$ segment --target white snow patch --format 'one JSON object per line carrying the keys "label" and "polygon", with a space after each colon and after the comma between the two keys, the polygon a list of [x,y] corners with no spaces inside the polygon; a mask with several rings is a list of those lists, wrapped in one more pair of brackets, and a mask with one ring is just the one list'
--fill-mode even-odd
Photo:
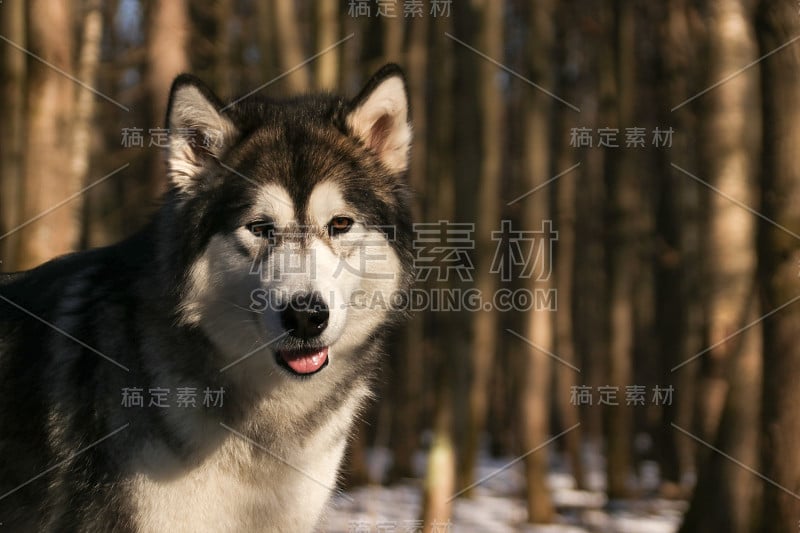
{"label": "white snow patch", "polygon": [[[676,533],[687,506],[686,502],[642,497],[638,499],[609,501],[605,493],[605,462],[598,446],[586,445],[583,451],[585,472],[588,490],[578,490],[564,458],[554,455],[549,458],[550,466],[547,482],[551,491],[556,513],[553,524],[528,524],[524,493],[524,477],[520,461],[510,466],[513,458],[492,458],[485,454],[480,455],[475,480],[487,478],[474,488],[470,497],[459,497],[453,503],[453,516],[450,524],[442,524],[437,531],[452,533]],[[353,500],[340,496],[336,497],[317,531],[333,533],[400,532],[421,530],[420,516],[422,483],[417,479],[386,487],[377,485],[356,488],[346,494]],[[639,466],[634,486],[640,494],[654,494],[661,483],[656,463],[644,461]],[[387,449],[371,450],[368,455],[373,479],[382,479],[391,461]],[[419,468],[419,476],[423,477],[426,457],[423,451],[414,456],[415,467]]]}

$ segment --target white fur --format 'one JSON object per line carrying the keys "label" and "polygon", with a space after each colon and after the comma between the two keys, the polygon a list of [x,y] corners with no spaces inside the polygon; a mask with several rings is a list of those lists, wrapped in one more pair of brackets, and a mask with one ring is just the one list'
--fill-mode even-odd
{"label": "white fur", "polygon": [[335,183],[331,181],[324,181],[315,186],[310,195],[308,200],[310,218],[317,226],[321,227],[326,224],[335,216],[351,215],[351,210],[346,204],[339,186]]}
{"label": "white fur", "polygon": [[352,270],[358,272],[358,291],[348,294],[348,317],[340,343],[343,350],[354,349],[362,340],[363,332],[373,331],[380,326],[391,310],[385,307],[365,307],[357,296],[367,295],[365,299],[370,302],[375,294],[379,295],[377,300],[388,303],[392,294],[396,291],[400,284],[400,259],[380,229],[360,227],[356,230],[360,233],[356,253],[345,259]]}
{"label": "white fur", "polygon": [[[251,290],[271,289],[286,299],[299,292],[315,291],[322,295],[330,309],[329,323],[320,340],[329,347],[329,366],[306,380],[296,380],[277,365],[271,348],[267,347],[226,369],[243,389],[257,392],[262,402],[250,422],[266,421],[279,432],[281,426],[309,415],[308,409],[318,406],[340,383],[349,360],[360,356],[357,351],[386,317],[387,310],[352,307],[351,300],[358,291],[388,295],[399,285],[399,260],[382,231],[364,226],[356,209],[348,205],[335,182],[319,184],[309,198],[307,218],[322,227],[335,215],[348,215],[356,221],[351,231],[331,239],[308,229],[306,246],[285,238],[271,251],[260,275],[252,273],[252,258],[243,257],[236,245],[244,242],[256,258],[261,242],[244,228],[215,236],[191,269],[188,297],[183,305],[184,319],[200,325],[225,357],[219,367],[231,364],[246,353],[284,334],[278,310],[268,309],[259,313],[249,309]],[[132,467],[137,474],[135,487],[138,522],[143,531],[312,531],[329,496],[346,443],[344,437],[369,390],[359,385],[320,429],[302,443],[281,442],[281,449],[270,450],[281,458],[256,452],[238,436],[225,432],[206,456],[192,464],[182,464],[164,449],[142,450]],[[264,189],[253,209],[261,215],[273,217],[280,229],[297,226],[299,217],[284,190],[276,186]],[[201,441],[223,431],[201,416],[187,417],[179,409],[167,412],[172,427],[193,443],[196,434]],[[281,259],[288,256],[305,267],[297,272],[288,271]],[[173,472],[159,475],[168,466]],[[167,516],[165,524],[155,518]],[[166,383],[178,379],[167,376]],[[242,477],[242,468],[250,475]]]}
{"label": "white fur", "polygon": [[[183,307],[183,317],[186,322],[200,325],[225,356],[222,366],[284,334],[280,318],[281,305],[299,293],[318,292],[329,307],[329,323],[321,338],[322,343],[331,346],[331,360],[335,364],[336,351],[347,352],[365,340],[371,330],[380,325],[389,310],[353,306],[353,297],[381,293],[383,301],[388,302],[391,294],[399,285],[399,259],[382,231],[364,225],[352,206],[346,203],[338,184],[328,180],[316,186],[309,198],[307,215],[314,226],[323,227],[335,215],[351,216],[355,222],[351,230],[326,242],[315,236],[304,246],[289,238],[282,240],[262,263],[257,257],[263,240],[242,227],[233,235],[214,235],[203,254],[191,268],[189,288]],[[297,225],[298,221],[288,193],[278,185],[264,186],[254,208],[257,213],[275,219],[278,232]],[[252,292],[262,289],[281,299],[265,310],[257,312],[250,308]],[[251,356],[252,361],[242,367],[257,373],[265,369],[273,370],[274,362],[267,349]],[[234,246],[237,239],[253,252],[253,260],[244,260]]]}
{"label": "white fur", "polygon": [[244,438],[222,427],[216,429],[223,435],[219,446],[201,461],[194,464],[183,464],[164,448],[153,448],[140,451],[131,467],[138,473],[134,476],[135,514],[139,531],[158,533],[164,531],[193,533],[198,532],[267,532],[310,531],[314,528],[335,485],[337,472],[346,444],[346,434],[360,402],[368,391],[357,390],[327,422],[300,446],[277,450],[264,449],[260,442],[252,445]]}
{"label": "white fur", "polygon": [[[191,85],[185,85],[180,87],[173,93],[169,119],[170,135],[168,162],[168,174],[171,182],[181,190],[189,190],[204,168],[203,159],[197,155],[199,147],[195,144],[207,138],[208,144],[204,147],[206,151],[215,156],[220,154],[236,135],[236,128],[230,120],[219,112],[205,97],[200,90]],[[182,134],[181,130],[193,132],[197,137]]]}
{"label": "white fur", "polygon": [[[355,135],[361,138],[365,144],[377,152],[384,165],[392,172],[402,172],[408,168],[408,156],[412,135],[411,126],[408,121],[408,108],[407,97],[403,80],[398,76],[392,76],[380,83],[360,106],[351,112],[347,119],[347,123]],[[383,126],[383,119],[388,120],[388,130],[385,137],[376,132],[376,126]]]}
{"label": "white fur", "polygon": [[286,189],[279,185],[275,184],[266,184],[261,187],[256,200],[256,209],[271,217],[274,221],[278,230],[284,229],[290,225],[295,219],[294,205],[290,196]]}

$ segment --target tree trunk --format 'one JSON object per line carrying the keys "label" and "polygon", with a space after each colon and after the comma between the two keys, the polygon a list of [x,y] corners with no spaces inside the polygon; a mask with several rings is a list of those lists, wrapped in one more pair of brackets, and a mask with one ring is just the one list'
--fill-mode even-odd
{"label": "tree trunk", "polygon": [[152,100],[153,116],[161,121],[165,116],[166,105],[170,87],[175,76],[189,70],[189,61],[187,51],[189,24],[186,0],[156,0],[152,8],[149,26],[147,49],[148,65],[147,80]]}
{"label": "tree trunk", "polygon": [[[459,313],[436,313],[432,317],[437,333],[432,340],[433,352],[424,361],[435,369],[433,385],[435,391],[434,424],[434,437],[428,457],[429,466],[425,479],[422,517],[426,532],[441,531],[443,527],[434,530],[434,524],[444,524],[450,520],[452,509],[451,499],[455,490],[456,456],[454,433],[454,393],[453,386],[456,376],[453,370],[458,367],[466,342],[459,333]],[[437,200],[428,207],[444,220],[454,220],[456,216],[456,183],[454,175],[453,140],[453,102],[446,98],[430,110],[430,139],[435,149],[430,150],[427,169],[430,176],[437,176],[436,189],[432,183],[428,192]],[[444,39],[439,39],[433,51],[430,67],[436,69],[437,75],[432,77],[436,94],[450,94],[453,89],[453,62],[450,49]],[[431,29],[440,35],[450,30],[450,19],[440,18],[435,21]],[[442,285],[452,288],[456,286],[454,279],[447,279]]]}
{"label": "tree trunk", "polygon": [[263,83],[278,75],[276,64],[277,63],[275,37],[272,31],[264,31],[264,28],[272,28],[274,16],[271,3],[265,2],[256,2],[255,7],[255,16],[257,20],[257,28],[256,32],[259,51],[260,62],[258,73]]}
{"label": "tree trunk", "polygon": [[[760,361],[760,327],[756,325],[735,336],[730,336],[758,318],[758,308],[754,290],[756,267],[755,239],[756,221],[752,214],[730,200],[751,206],[756,204],[754,173],[760,121],[755,103],[757,96],[757,73],[753,69],[731,79],[704,96],[705,116],[701,150],[704,167],[701,172],[715,189],[708,192],[709,231],[706,243],[709,335],[710,350],[700,359],[706,370],[703,396],[708,398],[705,415],[705,435],[699,437],[713,442],[718,449],[746,465],[757,468],[757,445],[761,366]],[[718,530],[737,532],[751,531],[756,484],[753,475],[725,457],[702,446],[700,452],[701,470],[682,532]],[[745,7],[740,0],[714,0],[709,7],[709,85],[755,59],[755,43]]]}
{"label": "tree trunk", "polygon": [[[412,459],[418,443],[420,394],[424,377],[423,364],[429,355],[425,353],[425,324],[435,319],[430,312],[421,311],[416,313],[406,326],[402,351],[399,355],[401,361],[396,365],[397,377],[396,389],[400,400],[396,410],[395,445],[396,452],[393,478],[412,475]],[[427,127],[426,84],[429,79],[427,68],[427,52],[428,20],[416,20],[410,25],[409,36],[407,69],[414,136],[409,173],[410,184],[414,192],[413,219],[417,223],[432,220],[425,217],[426,210],[422,200],[437,197],[431,181],[427,179]],[[445,215],[440,212],[436,216],[441,218]]]}
{"label": "tree trunk", "polygon": [[[696,168],[696,115],[690,105],[672,112],[664,105],[659,117],[662,129],[668,126],[681,133],[674,136],[672,150],[659,150],[657,156],[660,174],[656,204],[656,322],[658,326],[658,358],[662,383],[673,383],[680,393],[675,396],[672,405],[662,405],[657,449],[662,483],[661,494],[667,497],[686,497],[684,483],[694,468],[694,442],[674,430],[673,423],[684,428],[692,428],[695,398],[696,365],[686,365],[673,373],[672,369],[702,350],[702,284],[699,237],[703,232],[699,202],[702,184],[681,180],[671,162],[686,168]],[[661,100],[675,106],[699,91],[693,66],[697,55],[696,35],[692,34],[689,20],[690,8],[686,0],[672,0],[657,11],[660,41],[659,54],[659,94]]]}
{"label": "tree trunk", "polygon": [[[496,244],[491,239],[491,233],[499,228],[500,212],[498,202],[501,180],[504,139],[503,105],[504,99],[496,66],[490,62],[476,56],[474,60],[479,62],[480,106],[482,117],[482,151],[481,174],[478,189],[478,213],[475,238],[476,254],[475,284],[482,297],[488,301],[497,289],[496,274],[491,273],[487,263],[493,256]],[[489,396],[488,386],[496,353],[498,320],[496,312],[482,310],[474,313],[472,322],[473,338],[470,357],[472,374],[469,386],[467,424],[464,447],[459,473],[459,487],[470,486],[474,479],[481,437],[485,427]],[[503,62],[504,41],[503,24],[504,2],[497,0],[483,0],[479,47],[482,52],[497,61]]]}
{"label": "tree trunk", "polygon": [[[166,107],[170,88],[174,78],[180,73],[188,71],[190,66],[187,49],[189,36],[188,6],[186,0],[156,0],[150,7],[151,11],[147,38],[147,50],[148,66],[146,78],[151,106],[152,118],[158,126],[165,124]],[[166,182],[163,163],[160,154],[155,154],[151,165],[152,170],[145,197],[150,198],[158,198],[166,187]]]}
{"label": "tree trunk", "polygon": [[[71,170],[76,182],[85,186],[90,185],[87,182],[91,157],[94,121],[95,95],[89,90],[80,90],[77,95],[74,123]],[[103,15],[100,0],[91,0],[87,2],[83,23],[83,31],[77,77],[86,85],[92,87],[97,85],[97,71],[100,58],[100,49],[103,32]],[[88,221],[88,213],[89,197],[82,197],[78,205],[83,205],[84,220]],[[80,230],[85,233],[85,227]]]}
{"label": "tree trunk", "polygon": [[[0,271],[16,271],[18,246],[18,233],[10,233],[22,222],[20,212],[25,165],[25,108],[27,57],[24,53],[6,43],[2,44],[3,97],[0,106],[4,118],[0,123],[0,204],[0,259]],[[2,7],[3,13],[0,19],[0,32],[7,38],[20,46],[26,46],[25,2],[12,2]]]}
{"label": "tree trunk", "polygon": [[[186,3],[187,17],[186,38],[184,44],[187,65],[190,65],[191,73],[197,76],[210,86],[223,100],[236,96],[243,79],[246,79],[244,50],[255,33],[260,46],[262,39],[268,39],[271,33],[262,29],[268,27],[269,18],[264,22],[262,10],[269,10],[269,3],[258,2],[253,8],[255,12],[254,21],[248,19],[236,22],[238,6],[231,0],[182,0]],[[255,80],[248,88],[261,83],[275,73],[269,72],[265,73],[257,67]],[[270,47],[259,48],[259,67],[270,65],[270,58],[263,53]],[[151,7],[156,17],[159,10]]]}
{"label": "tree trunk", "polygon": [[218,94],[224,99],[234,98],[234,75],[241,77],[242,66],[241,62],[236,62],[240,55],[232,53],[232,43],[231,32],[229,28],[231,18],[235,16],[233,0],[217,0],[214,10],[217,26],[213,41],[214,63],[212,67],[214,73],[210,82]]}
{"label": "tree trunk", "polygon": [[[480,97],[481,85],[475,81],[480,77],[480,62],[472,51],[452,43],[442,45],[451,50],[453,79],[452,104],[452,142],[447,150],[458,155],[453,160],[453,179],[457,180],[453,193],[454,205],[454,220],[465,221],[476,221],[479,209],[476,194],[481,174],[481,108],[476,104]],[[459,333],[453,337],[463,345],[461,353],[465,355],[461,363],[452,369],[455,405],[462,406],[455,411],[453,424],[455,439],[459,446],[459,463],[463,466],[464,446],[470,413],[468,408],[469,400],[472,344],[475,336],[472,327],[474,313],[463,312],[458,319]],[[451,33],[468,43],[476,43],[480,23],[479,4],[465,3],[449,18],[452,25]],[[460,468],[457,477],[457,486],[465,486]],[[472,284],[462,283],[462,289],[472,288]],[[442,151],[436,151],[433,156],[439,156]]]}
{"label": "tree trunk", "polygon": [[[24,223],[78,191],[80,187],[70,172],[75,83],[50,67],[38,61],[30,60],[28,86],[28,127],[26,133],[26,157],[23,190],[24,201],[21,216]],[[28,3],[28,46],[47,62],[67,72],[72,72],[73,28],[71,2],[54,2],[35,0]],[[28,269],[46,260],[73,250],[78,238],[77,215],[69,205],[54,211],[22,228],[19,232],[19,269]]]}
{"label": "tree trunk", "polygon": [[274,24],[273,28],[277,37],[278,53],[282,68],[284,72],[292,70],[291,74],[284,78],[288,85],[288,92],[294,94],[306,92],[311,89],[310,76],[310,69],[308,64],[300,65],[308,58],[304,52],[302,38],[303,34],[299,27],[295,10],[296,6],[295,2],[287,1],[278,1],[273,3],[274,9]]}
{"label": "tree trunk", "polygon": [[[339,11],[341,3],[334,0],[322,0],[316,3],[317,15],[317,49],[322,50],[339,40]],[[337,90],[339,71],[339,49],[333,49],[316,59],[316,87],[320,90]]]}
{"label": "tree trunk", "polygon": [[[607,385],[608,350],[607,299],[608,288],[606,238],[606,215],[607,195],[604,174],[604,154],[602,150],[593,148],[575,148],[581,166],[572,178],[577,181],[578,194],[576,200],[576,224],[575,273],[574,278],[576,297],[572,308],[577,326],[575,333],[575,342],[582,379],[582,384],[596,390],[597,386]],[[596,74],[577,78],[581,97],[591,105],[581,107],[581,124],[608,123],[608,117],[612,110],[601,104],[609,90],[604,88],[598,89],[604,82],[601,78],[606,67]],[[585,440],[596,446],[602,445],[604,411],[593,404],[582,407],[582,430]],[[602,65],[602,58],[610,56],[611,50],[604,47],[596,51],[591,60]],[[558,180],[569,179],[568,174]]]}
{"label": "tree trunk", "polygon": [[[521,431],[523,450],[527,452],[546,442],[549,429],[551,369],[549,354],[553,348],[553,312],[550,308],[534,309],[526,315],[524,334],[531,344],[524,344],[521,352],[524,358],[524,381],[521,388]],[[551,164],[552,98],[531,87],[524,111],[524,182],[526,191],[542,186],[551,176]],[[554,39],[553,19],[554,3],[548,0],[541,0],[531,7],[531,26],[528,49],[532,81],[544,87],[552,87],[554,77],[551,71],[551,58]],[[548,466],[548,450],[544,449],[528,455],[524,459],[527,490],[526,497],[529,523],[549,523],[555,514],[546,481]],[[550,219],[549,189],[545,188],[522,200],[525,204],[523,210],[524,231],[540,231]],[[538,263],[526,286],[533,292],[550,290],[551,285],[550,275],[539,276],[540,272],[550,266],[550,243],[543,234],[540,242],[534,243],[542,255],[534,255]]]}
{"label": "tree trunk", "polygon": [[404,19],[399,13],[396,17],[382,17],[381,23],[383,26],[383,40],[384,58],[386,62],[391,62],[404,63],[403,51],[404,31]]}
{"label": "tree trunk", "polygon": [[[625,387],[632,384],[632,364],[634,332],[634,278],[638,271],[636,211],[640,201],[630,155],[619,148],[610,147],[605,152],[605,166],[609,197],[607,247],[609,337],[607,383],[624,394]],[[614,50],[613,59],[607,59],[601,75],[601,90],[611,105],[607,111],[611,128],[623,128],[634,122],[633,107],[635,100],[633,92],[635,59],[633,5],[623,0],[617,0],[612,20],[608,21],[613,36]],[[616,405],[606,407],[605,422],[607,449],[606,466],[608,495],[610,499],[626,497],[629,493],[628,481],[632,473],[632,408],[618,399]]]}
{"label": "tree trunk", "polygon": [[[800,262],[800,244],[797,239],[776,226],[780,225],[800,235],[800,162],[797,157],[797,148],[800,144],[800,92],[800,52],[795,43],[763,60],[761,66],[762,107],[763,111],[762,181],[764,189],[763,214],[777,224],[760,223],[760,275],[763,285],[763,310],[769,311],[800,295],[800,278],[797,273]],[[800,431],[800,411],[797,407],[797,387],[800,370],[800,304],[795,303],[764,321],[764,364],[762,433],[765,437],[762,448],[763,474],[775,483],[794,493],[790,494],[772,484],[763,484],[763,507],[760,531],[768,532],[796,531],[800,512]],[[796,3],[789,0],[761,1],[756,28],[760,46],[759,55],[767,54],[798,35],[800,28]]]}
{"label": "tree trunk", "polygon": [[443,354],[444,361],[434,382],[436,389],[436,405],[433,438],[428,455],[428,464],[424,483],[422,513],[425,533],[433,533],[441,530],[440,524],[446,523],[450,520],[452,511],[452,503],[451,498],[455,488],[455,445],[452,437],[453,411],[452,390],[449,385],[449,356]]}
{"label": "tree trunk", "polygon": [[[583,169],[577,169],[575,175],[566,175],[555,182],[554,225],[558,232],[558,241],[554,249],[554,279],[559,309],[554,315],[554,352],[564,361],[574,366],[579,367],[576,356],[573,303],[576,260],[577,174]],[[580,421],[579,407],[570,400],[572,387],[578,385],[581,374],[564,364],[556,364],[556,404],[561,424],[564,429],[576,426]],[[556,111],[557,137],[555,170],[560,172],[574,165],[577,160],[575,150],[564,140],[569,139],[575,111],[560,104],[551,102]],[[580,426],[563,436],[564,446],[577,489],[585,489],[586,485],[582,457],[582,432]],[[569,101],[573,101],[574,92],[572,83],[566,81],[564,76],[559,76],[557,93]],[[558,50],[558,64],[566,64],[567,43],[559,43],[564,35],[559,35],[553,44]],[[571,32],[565,18],[567,14],[563,9],[555,15],[559,32]],[[539,19],[539,24],[550,24],[546,19]],[[542,55],[543,62],[549,57]]]}

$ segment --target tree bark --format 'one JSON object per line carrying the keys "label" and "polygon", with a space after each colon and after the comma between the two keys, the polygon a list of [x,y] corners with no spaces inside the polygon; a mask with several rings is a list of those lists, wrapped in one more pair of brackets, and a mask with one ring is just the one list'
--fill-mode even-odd
{"label": "tree bark", "polygon": [[[673,112],[665,105],[659,116],[661,128],[673,127],[677,133],[673,138],[672,149],[658,151],[657,159],[661,176],[658,182],[656,206],[656,322],[658,326],[658,356],[662,383],[673,383],[679,392],[671,405],[662,405],[657,450],[662,481],[661,494],[667,497],[687,497],[685,481],[694,469],[694,442],[674,430],[673,423],[683,428],[693,428],[697,365],[686,365],[672,373],[672,369],[701,350],[704,310],[699,296],[703,289],[702,277],[701,248],[698,236],[704,232],[699,201],[702,184],[680,180],[670,163],[678,164],[684,168],[697,168],[696,140],[696,114],[692,105]],[[675,106],[698,92],[695,59],[698,55],[697,35],[693,33],[689,19],[692,9],[686,0],[671,0],[656,11],[659,36],[659,94],[661,100]]]}
{"label": "tree bark", "polygon": [[288,92],[294,94],[306,92],[311,89],[309,65],[307,64],[300,66],[307,58],[303,50],[302,33],[299,27],[295,10],[296,4],[290,1],[279,1],[274,3],[274,24],[273,28],[277,37],[277,42],[281,67],[285,72],[294,69],[285,79],[288,85]]}
{"label": "tree bark", "polygon": [[[411,476],[412,472],[412,458],[418,442],[418,419],[421,393],[424,376],[423,363],[428,356],[426,352],[425,325],[438,318],[430,316],[431,312],[422,311],[415,314],[406,326],[400,364],[396,365],[398,376],[397,388],[400,400],[396,413],[396,459],[393,477]],[[426,84],[429,79],[427,39],[428,35],[428,20],[412,20],[409,31],[407,70],[414,136],[409,173],[410,184],[415,194],[412,214],[414,222],[424,222],[445,217],[445,213],[439,212],[435,219],[427,219],[424,198],[437,198],[433,183],[427,179],[428,151],[427,127],[428,121],[426,99]],[[431,202],[432,211],[436,212],[439,206]],[[434,279],[428,286],[433,286]]]}
{"label": "tree bark", "polygon": [[[609,323],[607,383],[624,394],[625,387],[632,384],[633,373],[632,364],[634,332],[634,279],[639,268],[636,250],[637,238],[636,211],[640,201],[630,155],[619,148],[612,147],[605,150],[605,167],[608,184],[609,203],[607,209],[608,232],[607,236],[608,310]],[[605,60],[601,75],[601,91],[608,103],[607,116],[611,127],[620,129],[633,122],[633,116],[635,71],[633,6],[624,0],[617,0],[613,16],[608,22],[613,37],[614,55]],[[618,398],[618,405],[608,406],[605,410],[607,491],[610,499],[626,497],[629,493],[628,481],[632,473],[632,431],[633,417],[632,408]]]}
{"label": "tree bark", "polygon": [[[547,308],[539,309],[535,308],[525,316],[524,337],[537,348],[525,343],[521,352],[525,360],[523,383],[521,389],[521,434],[524,453],[546,442],[549,431],[550,397],[552,368],[548,353],[553,351],[553,311]],[[530,190],[542,186],[551,176],[552,99],[538,90],[530,89],[524,110],[524,151],[523,168],[525,189]],[[531,7],[531,30],[529,34],[528,53],[532,81],[543,87],[552,87],[554,77],[550,69],[554,40],[554,30],[552,26],[554,3],[548,0],[541,0]],[[526,496],[529,523],[548,523],[552,521],[554,510],[550,493],[546,483],[548,467],[547,449],[528,454],[525,458]],[[523,219],[525,231],[539,231],[551,217],[549,196],[550,190],[543,189],[524,199]],[[534,245],[540,248],[540,255],[536,255],[536,262],[541,261],[526,285],[532,292],[549,290],[552,285],[549,273],[544,280],[539,278],[540,268],[550,268],[550,242],[542,240]]]}
{"label": "tree bark", "polygon": [[[427,532],[442,530],[433,528],[435,523],[442,524],[450,520],[452,509],[450,499],[455,491],[456,463],[454,391],[453,386],[456,376],[453,370],[458,367],[465,342],[458,329],[461,323],[459,314],[448,312],[429,315],[435,325],[437,333],[431,341],[433,352],[424,360],[435,369],[433,385],[435,392],[433,442],[428,455],[429,467],[425,479],[422,517]],[[435,185],[431,181],[429,192],[435,200],[427,207],[444,220],[454,220],[456,215],[456,181],[454,176],[453,137],[453,102],[447,98],[430,109],[430,139],[437,150],[430,150],[426,163],[429,175],[438,177]],[[438,75],[430,78],[433,82],[436,94],[450,94],[453,89],[453,60],[450,49],[444,39],[437,39],[429,67],[436,70]],[[431,30],[440,35],[451,30],[449,19],[441,18],[434,22]],[[455,280],[447,279],[442,285],[451,288],[456,286]],[[422,358],[415,364],[422,364]]]}
{"label": "tree bark", "polygon": [[[707,398],[703,439],[713,442],[714,446],[744,464],[757,468],[758,421],[761,371],[760,326],[755,325],[732,337],[734,333],[759,318],[754,286],[756,271],[755,233],[756,221],[752,214],[730,199],[749,206],[756,205],[754,174],[760,122],[757,106],[757,71],[751,70],[727,81],[705,96],[702,145],[703,176],[716,190],[708,190],[708,207],[709,229],[706,243],[709,335],[710,351],[702,356],[701,364],[705,365],[703,396]],[[718,530],[742,532],[751,531],[754,506],[757,496],[755,479],[752,474],[722,455],[704,447],[700,448],[701,466],[696,487],[682,528],[684,532]],[[755,42],[745,3],[739,0],[715,0],[709,4],[709,85],[756,58]]]}
{"label": "tree bark", "polygon": [[[576,175],[566,175],[555,182],[554,225],[558,232],[558,241],[554,249],[554,284],[557,294],[559,309],[554,315],[554,352],[564,361],[578,368],[575,340],[573,302],[576,261],[577,175],[583,169],[576,169]],[[555,370],[556,380],[555,400],[561,424],[564,429],[580,424],[580,412],[578,406],[571,402],[572,387],[578,385],[581,374],[564,364],[556,364]],[[567,142],[574,119],[574,110],[560,104],[550,102],[555,106],[556,115],[555,122],[558,142],[556,146],[556,173],[576,164],[576,152]],[[586,489],[586,482],[582,458],[582,432],[580,426],[563,436],[565,450],[577,488]],[[563,42],[564,36],[574,31],[568,26],[566,9],[556,10],[556,18],[559,34],[552,43],[558,50],[558,64],[566,64],[568,44]],[[558,76],[558,93],[568,101],[574,101],[574,86],[562,76]],[[539,24],[549,24],[546,18],[539,18]],[[547,61],[548,57],[544,54],[541,61]]]}
{"label": "tree bark", "polygon": [[[333,44],[339,39],[339,11],[341,3],[334,0],[322,0],[316,3],[317,15],[317,49],[320,50]],[[337,87],[339,72],[339,50],[335,49],[327,52],[316,60],[316,87],[320,90],[334,91]]]}
{"label": "tree bark", "polygon": [[260,63],[258,73],[261,79],[265,82],[278,74],[276,67],[277,58],[276,53],[275,37],[272,31],[264,31],[263,28],[272,28],[274,16],[271,3],[265,2],[256,2],[255,9],[255,14],[257,21],[257,42],[259,50]]}
{"label": "tree bark", "polygon": [[[2,101],[0,105],[4,119],[0,123],[0,204],[0,236],[13,231],[21,222],[20,211],[22,201],[23,180],[25,169],[25,104],[27,67],[25,54],[4,42],[2,53]],[[5,37],[20,46],[26,46],[25,2],[13,2],[3,6],[3,14],[0,18],[0,30]],[[12,271],[16,269],[18,246],[18,233],[12,233],[0,239],[0,271]]]}
{"label": "tree bark", "polygon": [[385,61],[390,62],[404,63],[403,50],[404,34],[405,36],[404,25],[404,19],[401,13],[394,17],[382,17],[381,23],[383,26],[383,41],[384,57]]}
{"label": "tree bark", "polygon": [[[764,364],[762,433],[764,438],[762,447],[763,475],[796,495],[791,495],[772,484],[764,483],[763,506],[760,532],[796,531],[800,512],[800,454],[800,411],[797,407],[796,397],[800,363],[800,304],[794,303],[764,321]],[[761,64],[761,80],[763,120],[762,173],[764,215],[796,234],[800,234],[800,163],[797,157],[797,148],[800,144],[800,94],[797,89],[800,82],[800,52],[795,43],[765,59]],[[797,273],[800,262],[800,244],[797,239],[774,225],[760,221],[760,248],[759,267],[763,290],[763,310],[769,311],[800,295],[800,278]],[[768,53],[783,45],[800,33],[796,3],[789,0],[765,1],[760,2],[756,31],[760,45],[759,56]]]}
{"label": "tree bark", "polygon": [[[29,69],[28,88],[25,176],[23,187],[24,202],[20,217],[24,223],[78,191],[80,187],[70,172],[75,83],[42,62],[30,60],[28,64]],[[29,48],[49,63],[66,72],[72,72],[73,28],[71,2],[52,3],[44,0],[35,0],[28,3]],[[73,250],[78,238],[77,216],[71,206],[63,206],[19,230],[19,269],[28,269],[46,260]]]}
{"label": "tree bark", "polygon": [[[95,96],[90,90],[80,90],[77,95],[74,123],[71,171],[76,182],[84,186],[89,185],[87,182],[91,157],[94,120]],[[103,15],[100,0],[91,0],[86,3],[86,12],[83,19],[83,30],[77,77],[85,84],[92,87],[97,85],[97,72],[100,59],[100,49],[103,32]],[[85,212],[88,207],[89,201],[87,197],[82,197],[79,202]]]}
{"label": "tree bark", "polygon": [[[496,275],[491,273],[487,261],[494,256],[495,243],[491,239],[491,232],[498,229],[500,216],[499,203],[504,138],[503,107],[504,100],[497,74],[497,67],[490,62],[476,57],[479,62],[480,106],[482,117],[481,139],[482,145],[481,175],[478,187],[478,213],[475,238],[476,252],[475,286],[484,299],[490,299],[497,288]],[[495,360],[496,354],[498,320],[496,312],[483,310],[474,312],[472,321],[473,339],[470,358],[472,375],[469,386],[467,424],[463,453],[458,476],[460,488],[470,486],[474,479],[481,436],[485,427],[488,405],[488,386],[491,375],[491,366]],[[504,39],[503,26],[504,2],[497,0],[482,0],[482,25],[480,31],[479,50],[497,61],[503,62]]]}
{"label": "tree bark", "polygon": [[440,369],[438,376],[435,380],[436,391],[436,405],[433,438],[428,455],[428,465],[424,482],[422,513],[425,533],[432,533],[442,530],[440,524],[446,523],[450,520],[452,512],[452,503],[450,499],[454,492],[455,486],[455,445],[452,437],[453,411],[452,390],[449,385],[450,381],[448,368],[450,362],[445,362]]}
{"label": "tree bark", "polygon": [[[149,27],[147,37],[147,52],[148,66],[146,74],[152,117],[155,122],[154,127],[163,127],[165,123],[166,108],[171,84],[177,75],[190,69],[190,63],[188,55],[189,21],[188,5],[186,0],[156,0],[150,7]],[[160,157],[154,157],[151,166],[152,170],[145,197],[158,198],[166,187],[166,181],[163,163]]]}

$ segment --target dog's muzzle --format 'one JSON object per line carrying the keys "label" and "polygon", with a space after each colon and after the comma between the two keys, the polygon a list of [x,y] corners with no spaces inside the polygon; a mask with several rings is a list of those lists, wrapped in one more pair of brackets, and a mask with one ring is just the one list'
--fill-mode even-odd
{"label": "dog's muzzle", "polygon": [[304,340],[309,340],[321,335],[328,325],[329,315],[329,308],[322,298],[317,292],[310,294],[302,294],[294,296],[288,306],[281,312],[281,322],[284,329],[292,336]]}

